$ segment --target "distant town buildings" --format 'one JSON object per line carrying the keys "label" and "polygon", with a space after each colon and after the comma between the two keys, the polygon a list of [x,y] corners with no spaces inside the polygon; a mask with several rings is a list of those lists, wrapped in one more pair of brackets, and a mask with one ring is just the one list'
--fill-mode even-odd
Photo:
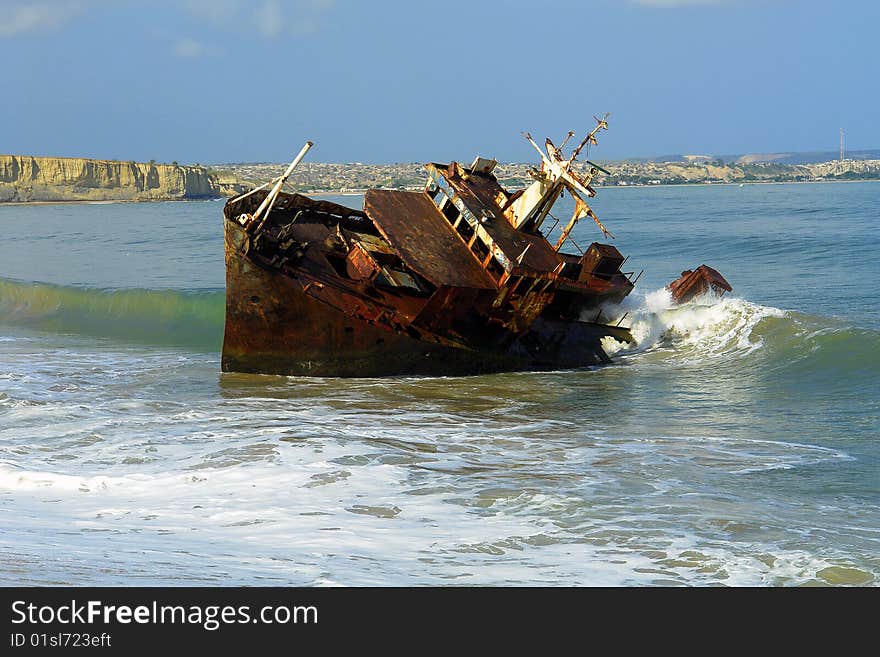
{"label": "distant town buildings", "polygon": [[[601,164],[611,175],[600,173],[595,180],[596,185],[614,186],[767,182],[798,182],[839,180],[880,179],[880,160],[845,160],[845,167],[837,160],[822,163],[792,165],[763,162],[747,163],[725,163],[707,156],[693,156],[684,161],[668,162],[614,162]],[[332,192],[341,193],[362,191],[369,188],[381,188],[418,190],[424,186],[426,173],[421,163],[378,164],[348,163],[309,163],[303,162],[288,185],[305,193]],[[244,185],[255,185],[271,180],[284,170],[285,163],[213,165],[210,171],[225,180],[234,180]],[[535,166],[530,163],[508,163],[498,165],[494,173],[505,187],[514,189],[524,187],[533,182],[527,171]],[[578,162],[574,167],[584,172],[590,165]]]}

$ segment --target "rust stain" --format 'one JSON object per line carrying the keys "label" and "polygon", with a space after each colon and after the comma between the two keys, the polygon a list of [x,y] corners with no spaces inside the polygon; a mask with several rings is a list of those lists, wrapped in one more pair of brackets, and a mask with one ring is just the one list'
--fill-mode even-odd
{"label": "rust stain", "polygon": [[496,287],[494,281],[466,249],[462,249],[462,241],[425,192],[404,192],[371,189],[367,191],[364,198],[364,209],[386,241],[402,260],[435,285],[442,285],[488,289]]}

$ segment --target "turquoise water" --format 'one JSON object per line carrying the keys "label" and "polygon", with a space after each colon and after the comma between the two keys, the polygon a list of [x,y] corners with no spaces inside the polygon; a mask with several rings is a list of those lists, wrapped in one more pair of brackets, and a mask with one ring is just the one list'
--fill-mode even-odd
{"label": "turquoise water", "polygon": [[[222,202],[0,207],[0,486],[0,584],[713,584],[876,584],[880,579],[880,376],[880,294],[878,286],[880,183],[603,188],[593,206],[629,258],[626,269],[646,270],[624,307],[607,309],[633,327],[638,346],[609,345],[617,364],[596,370],[466,377],[340,380],[221,374],[218,365],[223,319]],[[722,271],[734,286],[734,295],[672,308],[662,286],[703,261]],[[573,235],[581,246],[602,237],[594,225],[583,223]]]}

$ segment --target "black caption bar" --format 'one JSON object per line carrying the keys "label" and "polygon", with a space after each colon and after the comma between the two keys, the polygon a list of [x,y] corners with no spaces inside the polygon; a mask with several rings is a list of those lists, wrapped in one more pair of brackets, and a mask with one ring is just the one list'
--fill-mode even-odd
{"label": "black caption bar", "polygon": [[[675,627],[700,627],[704,630],[729,628],[733,618],[722,610],[736,607],[757,612],[755,605],[802,611],[815,603],[814,592],[629,589],[437,588],[83,588],[0,588],[4,633],[0,640],[0,652],[6,656],[48,650],[73,649],[112,652],[151,649],[179,650],[190,646],[251,651],[260,647],[335,646],[341,642],[383,647],[404,645],[414,634],[423,637],[421,647],[410,645],[413,650],[452,644],[461,637],[491,642],[496,646],[516,644],[522,638],[582,639],[615,636],[628,642],[650,638],[663,644]],[[776,612],[774,623],[778,632],[780,618]]]}

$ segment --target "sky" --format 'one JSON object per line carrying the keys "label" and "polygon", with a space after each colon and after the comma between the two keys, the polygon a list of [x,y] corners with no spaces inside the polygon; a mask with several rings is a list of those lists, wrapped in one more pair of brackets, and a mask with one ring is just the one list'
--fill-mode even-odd
{"label": "sky", "polygon": [[875,0],[432,0],[253,0],[0,0],[0,153],[211,163],[288,161],[308,138],[316,143],[308,159],[325,162],[380,162],[469,161],[477,154],[506,161],[532,161],[534,154],[520,133],[558,140],[570,129],[580,135],[594,126],[593,115],[610,112],[610,128],[590,157],[608,159],[671,154],[726,154],[837,150],[841,126],[849,148],[880,148],[880,43],[880,4]]}

